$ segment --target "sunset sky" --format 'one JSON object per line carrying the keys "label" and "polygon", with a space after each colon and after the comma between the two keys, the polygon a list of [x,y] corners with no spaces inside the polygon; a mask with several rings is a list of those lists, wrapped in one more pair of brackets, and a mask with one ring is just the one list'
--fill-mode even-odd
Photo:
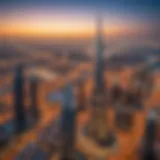
{"label": "sunset sky", "polygon": [[44,0],[46,1],[38,0],[31,0],[25,1],[15,0],[11,0],[6,3],[5,0],[0,7],[0,16],[1,22],[0,35],[21,36],[33,36],[37,37],[41,36],[52,37],[68,37],[75,36],[81,37],[92,36],[95,31],[95,21],[97,12],[100,12],[103,18],[104,22],[104,27],[105,33],[109,35],[128,34],[139,34],[144,33],[148,34],[153,33],[155,34],[159,32],[159,28],[160,4],[159,0],[114,0],[114,2],[107,0],[70,0],[69,1],[63,0]]}

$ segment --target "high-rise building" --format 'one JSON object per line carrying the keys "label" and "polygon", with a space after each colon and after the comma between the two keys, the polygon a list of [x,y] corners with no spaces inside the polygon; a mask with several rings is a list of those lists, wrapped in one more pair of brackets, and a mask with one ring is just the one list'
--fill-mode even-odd
{"label": "high-rise building", "polygon": [[110,89],[110,93],[109,98],[110,96],[109,102],[110,100],[110,105],[112,105],[112,106],[116,104],[116,103],[120,103],[121,97],[122,99],[123,91],[119,84],[115,83],[114,83],[113,87]]}
{"label": "high-rise building", "polygon": [[63,141],[61,154],[60,159],[61,160],[87,160],[87,158],[80,152],[75,151],[76,132],[76,114],[77,116],[76,105],[73,90],[72,86],[70,85],[69,85],[65,88],[64,93],[64,102],[62,110],[61,119],[61,129],[62,137]]}
{"label": "high-rise building", "polygon": [[85,104],[86,106],[85,99],[86,101],[85,94],[85,89],[84,82],[80,81],[79,81],[77,85],[78,90],[76,91],[78,92],[77,95],[78,93],[77,97],[78,101],[76,102],[78,103],[77,106],[77,110],[82,111],[85,109]]}
{"label": "high-rise building", "polygon": [[74,95],[73,90],[71,85],[68,85],[64,90],[64,102],[61,115],[61,129],[62,137],[63,141],[62,150],[61,160],[70,160],[74,159],[74,155],[75,137],[75,130],[76,116],[76,112]]}
{"label": "high-rise building", "polygon": [[98,24],[97,29],[97,46],[96,57],[95,76],[94,87],[93,91],[92,100],[92,108],[89,127],[88,130],[89,135],[95,140],[96,140],[99,145],[104,145],[102,146],[110,145],[114,142],[113,138],[111,135],[109,129],[108,131],[107,123],[106,118],[107,120],[106,113],[106,109],[107,103],[106,99],[107,97],[106,92],[106,88],[105,84],[106,84],[105,80],[103,54],[103,47],[104,49],[102,34],[102,21],[100,17],[99,16],[97,23]]}
{"label": "high-rise building", "polygon": [[30,110],[31,112],[31,116],[34,118],[32,119],[38,120],[38,119],[40,115],[39,115],[38,100],[38,80],[34,77],[32,77],[30,81],[30,92],[31,106]]}
{"label": "high-rise building", "polygon": [[97,44],[96,49],[96,55],[95,59],[96,57],[95,73],[94,89],[93,94],[105,94],[106,90],[105,84],[106,84],[105,82],[104,67],[103,53],[104,47],[102,33],[102,19],[99,17],[98,16],[97,23],[97,41],[96,46]]}
{"label": "high-rise building", "polygon": [[128,130],[132,129],[134,123],[135,117],[134,119],[135,114],[134,116],[134,110],[132,106],[131,106],[132,104],[130,102],[130,95],[129,95],[125,92],[124,92],[120,100],[122,101],[118,101],[118,102],[115,107],[115,123],[117,127],[118,128],[124,130]]}
{"label": "high-rise building", "polygon": [[140,154],[139,152],[140,158],[142,160],[159,160],[156,158],[156,154],[154,146],[155,146],[154,143],[155,145],[156,129],[157,125],[156,124],[156,115],[153,111],[151,112],[150,113],[146,123],[146,127],[145,130],[144,135],[141,146],[140,147]]}
{"label": "high-rise building", "polygon": [[16,132],[21,132],[25,129],[26,125],[26,120],[24,101],[24,83],[23,70],[23,66],[21,65],[19,65],[16,70],[16,72],[14,82],[14,101],[15,117],[15,122]]}

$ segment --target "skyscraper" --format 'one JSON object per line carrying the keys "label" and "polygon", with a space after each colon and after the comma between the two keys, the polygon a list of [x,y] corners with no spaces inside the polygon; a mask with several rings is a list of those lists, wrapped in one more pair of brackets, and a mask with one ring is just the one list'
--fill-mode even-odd
{"label": "skyscraper", "polygon": [[88,130],[89,135],[100,145],[107,146],[112,144],[113,142],[113,138],[109,131],[107,126],[106,108],[107,103],[106,100],[106,93],[104,69],[103,53],[103,49],[104,45],[103,46],[102,29],[102,21],[100,17],[98,17],[97,24],[97,46],[96,57],[95,76],[94,87],[93,91],[92,100],[92,106],[91,113],[90,122]]}
{"label": "skyscraper", "polygon": [[76,108],[77,110],[72,86],[70,85],[68,85],[64,90],[64,101],[61,116],[61,129],[62,137],[63,141],[61,154],[60,159],[61,160],[87,160],[87,158],[81,152],[77,152],[75,149],[76,128],[76,117],[77,113]]}
{"label": "skyscraper", "polygon": [[75,136],[75,132],[76,114],[75,102],[73,90],[71,85],[68,85],[64,90],[64,101],[61,116],[61,129],[62,137],[63,141],[62,150],[61,160],[70,160],[74,159],[74,154]]}
{"label": "skyscraper", "polygon": [[79,81],[77,85],[78,91],[77,90],[78,94],[77,92],[78,96],[77,94],[78,101],[77,108],[79,111],[83,111],[85,108],[85,91],[84,82],[80,81]]}
{"label": "skyscraper", "polygon": [[97,20],[97,41],[96,46],[97,44],[96,49],[96,57],[95,74],[95,79],[94,90],[94,94],[104,94],[106,90],[105,83],[104,66],[103,53],[104,47],[102,33],[102,21],[101,17],[98,17]]}
{"label": "skyscraper", "polygon": [[109,100],[111,106],[112,104],[112,106],[116,104],[117,102],[120,103],[121,98],[123,94],[123,91],[119,84],[116,83],[118,82],[114,83],[112,88],[110,90],[110,96],[109,94],[110,99]]}
{"label": "skyscraper", "polygon": [[14,82],[14,102],[15,116],[16,132],[21,132],[25,129],[26,125],[25,109],[24,102],[24,83],[23,70],[23,66],[21,65],[19,65],[16,70],[16,72]]}
{"label": "skyscraper", "polygon": [[38,120],[39,116],[38,101],[38,96],[37,98],[38,94],[38,80],[34,77],[32,77],[30,81],[30,91],[31,105],[31,109],[30,107],[31,114],[35,120]]}
{"label": "skyscraper", "polygon": [[144,138],[142,142],[142,143],[141,147],[143,148],[140,148],[141,153],[140,154],[140,159],[143,160],[158,160],[158,158],[156,158],[156,154],[154,146],[155,142],[156,132],[156,126],[157,128],[156,121],[156,114],[154,112],[153,110],[152,113],[151,111],[147,120],[145,131]]}
{"label": "skyscraper", "polygon": [[123,92],[123,94],[121,96],[120,102],[119,100],[115,107],[115,123],[119,129],[125,130],[129,130],[132,129],[134,123],[134,119],[135,115],[134,114],[134,110],[130,103],[130,95],[129,95],[125,92]]}

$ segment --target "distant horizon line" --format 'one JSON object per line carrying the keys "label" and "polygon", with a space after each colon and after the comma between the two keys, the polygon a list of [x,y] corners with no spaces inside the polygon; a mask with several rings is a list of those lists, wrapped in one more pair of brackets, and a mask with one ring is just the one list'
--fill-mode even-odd
{"label": "distant horizon line", "polygon": [[[24,33],[9,33],[1,32],[0,34],[0,38],[3,37],[10,38],[8,37],[13,38],[32,38],[36,39],[36,38],[53,39],[91,39],[96,37],[96,34],[91,32],[87,34],[87,33],[84,32],[80,33],[75,33],[71,34],[69,33],[65,33],[59,34],[61,33],[56,34],[52,33],[44,34],[46,33],[27,33],[27,32],[23,34]],[[109,33],[110,32],[103,32],[103,36],[104,38],[111,37],[109,38],[113,37],[128,36],[132,36],[137,35],[137,32],[132,30],[133,31],[120,32],[122,31],[117,31]],[[145,32],[141,32],[139,33],[138,31],[138,35],[145,35]]]}

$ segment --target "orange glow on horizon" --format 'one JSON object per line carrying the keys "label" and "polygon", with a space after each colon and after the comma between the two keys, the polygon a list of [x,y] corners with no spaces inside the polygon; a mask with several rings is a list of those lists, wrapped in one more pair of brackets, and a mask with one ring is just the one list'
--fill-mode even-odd
{"label": "orange glow on horizon", "polygon": [[[62,10],[53,11],[49,9],[48,10],[38,9],[34,9],[23,10],[25,9],[16,10],[9,13],[2,17],[4,20],[2,26],[0,21],[0,36],[4,36],[23,37],[32,37],[61,38],[88,38],[96,36],[96,17],[94,12],[85,12]],[[110,36],[114,36],[126,34],[138,33],[144,32],[147,27],[143,24],[138,22],[133,21],[133,22],[128,19],[123,18],[119,15],[111,15],[106,13],[103,17],[104,29],[104,34]]]}
{"label": "orange glow on horizon", "polygon": [[[29,37],[53,37],[57,38],[70,37],[80,37],[82,38],[91,37],[95,36],[96,32],[96,31],[94,27],[86,28],[69,28],[57,27],[49,28],[31,27],[25,27],[15,26],[13,27],[9,27],[4,29],[0,31],[0,35],[12,36]],[[124,27],[124,28],[116,26],[112,26],[114,27],[105,27],[104,30],[104,34],[107,35],[114,36],[125,33],[129,33],[133,32],[127,28]]]}
{"label": "orange glow on horizon", "polygon": [[[7,36],[26,37],[34,37],[63,38],[87,38],[94,37],[96,34],[96,24],[91,21],[90,20],[87,24],[87,21],[70,20],[70,21],[60,19],[52,22],[46,21],[28,21],[22,20],[18,22],[12,21],[10,21],[6,22],[6,24],[2,26],[0,32],[0,36],[4,36],[3,35]],[[123,25],[122,24],[116,25],[111,24],[109,25],[104,25],[103,29],[105,35],[114,36],[116,36],[122,34],[128,34],[132,33],[136,31],[137,32],[138,30],[134,27]]]}

